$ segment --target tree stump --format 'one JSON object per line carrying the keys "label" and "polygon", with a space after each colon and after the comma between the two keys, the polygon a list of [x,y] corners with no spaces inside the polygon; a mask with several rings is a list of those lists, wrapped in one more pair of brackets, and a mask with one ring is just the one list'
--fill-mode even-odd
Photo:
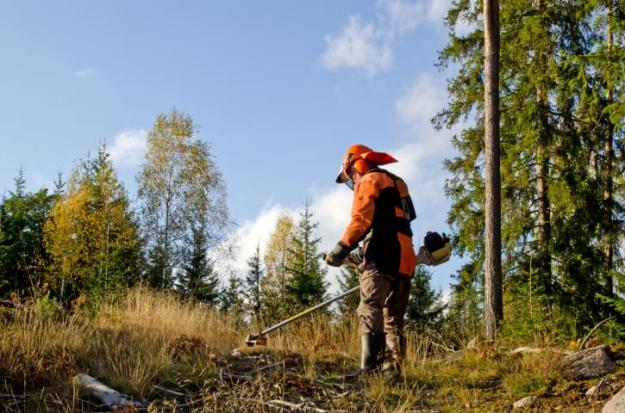
{"label": "tree stump", "polygon": [[607,353],[607,345],[602,345],[573,353],[563,358],[562,365],[565,377],[574,380],[583,380],[602,377],[616,370],[616,363],[611,359]]}

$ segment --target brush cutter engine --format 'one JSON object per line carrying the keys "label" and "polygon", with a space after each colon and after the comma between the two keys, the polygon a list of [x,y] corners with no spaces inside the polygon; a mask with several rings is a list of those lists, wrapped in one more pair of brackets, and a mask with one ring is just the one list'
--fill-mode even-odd
{"label": "brush cutter engine", "polygon": [[424,238],[424,248],[423,246],[419,254],[424,253],[429,265],[436,266],[448,261],[451,255],[451,245],[448,236],[444,233],[441,234],[437,232],[428,232]]}

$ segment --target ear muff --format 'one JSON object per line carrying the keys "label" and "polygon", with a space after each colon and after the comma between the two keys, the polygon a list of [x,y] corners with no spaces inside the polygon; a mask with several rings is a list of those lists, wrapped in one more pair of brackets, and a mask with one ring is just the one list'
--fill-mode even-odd
{"label": "ear muff", "polygon": [[398,161],[389,154],[382,152],[378,152],[370,151],[362,154],[362,158],[372,163],[372,164],[380,166],[388,164],[397,162]]}
{"label": "ear muff", "polygon": [[353,162],[351,167],[352,167],[354,171],[360,174],[363,174],[367,172],[370,168],[369,164],[366,161],[362,159],[358,159]]}
{"label": "ear muff", "polygon": [[397,162],[397,160],[387,153],[381,152],[375,152],[365,145],[357,144],[349,147],[347,151],[345,152],[339,173],[334,181],[337,183],[345,183],[349,178],[347,175],[353,172],[364,174],[369,171],[372,167],[385,165],[391,163]]}

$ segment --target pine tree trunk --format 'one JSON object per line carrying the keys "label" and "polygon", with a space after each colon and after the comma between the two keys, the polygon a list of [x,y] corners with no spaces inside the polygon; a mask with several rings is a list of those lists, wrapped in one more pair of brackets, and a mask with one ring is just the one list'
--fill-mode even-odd
{"label": "pine tree trunk", "polygon": [[503,318],[501,256],[501,205],[499,121],[500,117],[499,104],[499,45],[500,41],[499,24],[499,5],[498,0],[484,0],[484,28],[485,50],[485,166],[486,179],[485,198],[485,307],[484,334],[487,339],[495,339],[499,321]]}
{"label": "pine tree trunk", "polygon": [[549,247],[551,235],[550,210],[550,204],[548,196],[548,186],[547,181],[549,173],[549,159],[546,153],[547,140],[545,136],[547,130],[541,130],[541,136],[539,145],[537,151],[536,189],[537,193],[538,217],[538,227],[537,236],[539,255],[538,261],[536,266],[543,281],[543,286],[548,297],[551,295],[551,256]]}
{"label": "pine tree trunk", "polygon": [[[551,223],[548,181],[549,177],[549,161],[550,163],[549,150],[550,142],[549,135],[548,104],[546,92],[538,86],[536,92],[536,96],[539,113],[539,140],[536,155],[536,187],[538,214],[538,229],[536,237],[538,244],[538,248],[539,254],[536,267],[543,282],[544,290],[548,300],[550,300],[552,293],[551,248]],[[539,50],[539,65],[542,70],[547,70],[548,54],[548,50]],[[540,12],[543,12],[544,4],[543,0],[537,0],[537,6]],[[545,35],[549,35],[548,31]]]}
{"label": "pine tree trunk", "polygon": [[[604,254],[606,267],[608,271],[612,271],[614,251],[611,234],[613,206],[613,183],[612,179],[613,157],[614,152],[613,145],[613,133],[614,127],[610,119],[607,119],[608,127],[604,143],[605,161],[603,175],[604,173],[605,186],[603,195],[605,212],[604,217]],[[612,1],[608,0],[607,5],[607,43],[608,53],[611,52],[613,44],[612,21]],[[609,272],[606,276],[605,294],[609,296],[613,295],[613,279]],[[610,73],[608,71],[607,76],[607,103],[611,105],[613,98],[613,93]]]}

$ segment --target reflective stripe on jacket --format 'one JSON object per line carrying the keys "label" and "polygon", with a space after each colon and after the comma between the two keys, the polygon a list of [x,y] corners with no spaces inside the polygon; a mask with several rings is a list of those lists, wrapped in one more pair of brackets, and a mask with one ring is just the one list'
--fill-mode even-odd
{"label": "reflective stripe on jacket", "polygon": [[350,222],[341,241],[349,249],[353,249],[366,237],[364,248],[365,252],[365,262],[375,261],[376,265],[381,272],[392,273],[399,273],[406,276],[412,276],[416,265],[416,259],[412,241],[412,233],[409,222],[414,218],[414,209],[410,200],[406,184],[398,177],[382,169],[374,168],[362,176],[355,188]]}

